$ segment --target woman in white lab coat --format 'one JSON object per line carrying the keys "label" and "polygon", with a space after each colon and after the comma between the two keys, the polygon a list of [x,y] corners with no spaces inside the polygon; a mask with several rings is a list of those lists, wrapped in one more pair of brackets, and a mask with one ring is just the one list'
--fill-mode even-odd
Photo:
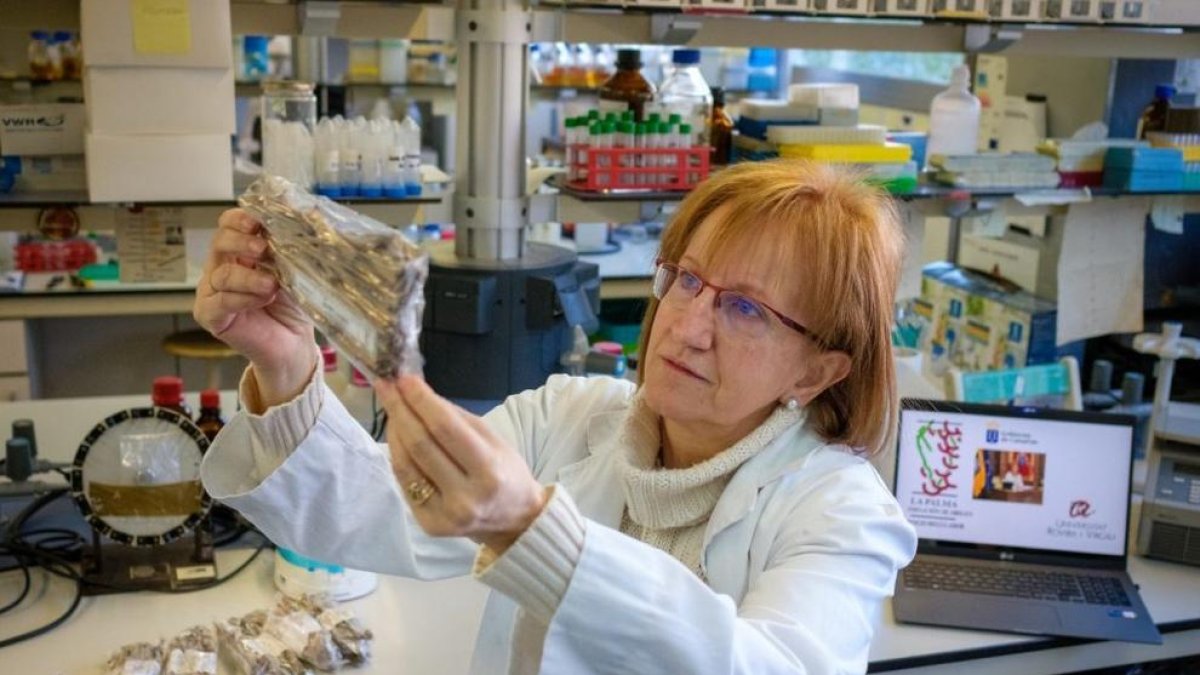
{"label": "woman in white lab coat", "polygon": [[197,295],[195,318],[251,360],[240,387],[245,411],[229,422],[205,458],[201,474],[211,495],[242,512],[276,543],[314,558],[419,579],[471,574],[492,588],[471,667],[476,673],[862,673],[883,600],[915,550],[915,534],[866,457],[887,448],[894,438],[897,398],[890,344],[891,317],[903,243],[894,208],[877,190],[830,166],[780,161],[725,168],[687,196],[664,234],[642,338],[639,385],[607,378],[552,377],[542,388],[513,396],[481,419],[455,407],[415,377],[374,384],[390,419],[386,446],[375,444],[322,384],[312,326],[257,264],[266,250],[258,224],[237,209],[223,214]]}

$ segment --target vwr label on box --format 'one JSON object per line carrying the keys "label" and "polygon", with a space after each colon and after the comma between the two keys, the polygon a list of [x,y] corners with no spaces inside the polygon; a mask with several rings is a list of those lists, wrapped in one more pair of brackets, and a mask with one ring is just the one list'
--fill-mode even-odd
{"label": "vwr label on box", "polygon": [[186,250],[182,209],[175,207],[158,207],[152,208],[135,207],[118,210],[115,217],[118,258],[120,262],[120,282],[125,283],[170,282],[185,282],[187,273]]}
{"label": "vwr label on box", "polygon": [[83,153],[83,123],[85,112],[83,104],[47,104],[38,105],[0,106],[0,155],[12,156],[78,155]]}

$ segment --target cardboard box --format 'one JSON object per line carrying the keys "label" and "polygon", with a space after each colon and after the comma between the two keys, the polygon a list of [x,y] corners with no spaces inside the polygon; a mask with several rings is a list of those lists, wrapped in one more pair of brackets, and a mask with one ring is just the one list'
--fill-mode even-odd
{"label": "cardboard box", "polygon": [[232,200],[233,186],[231,140],[227,134],[183,135],[109,135],[87,132],[86,137],[86,162],[90,199],[94,202],[142,202],[208,200]]}
{"label": "cardboard box", "polygon": [[84,72],[84,99],[87,103],[88,131],[103,134],[232,134],[236,131],[234,78],[232,69],[98,67],[88,65]]}
{"label": "cardboard box", "polygon": [[54,191],[84,192],[87,188],[84,156],[80,155],[69,155],[8,158],[16,161],[20,168],[14,180],[14,191],[22,193]]}
{"label": "cardboard box", "polygon": [[[968,372],[1014,368],[1055,361],[1061,355],[1055,345],[1056,331],[1056,307],[1054,302],[1038,298],[1024,291],[1007,286],[985,276],[945,262],[928,264],[923,270],[922,299],[932,307],[932,332],[925,348],[930,372],[935,375],[943,374],[951,364]],[[1075,344],[1064,348],[1074,354]]]}
{"label": "cardboard box", "polygon": [[967,234],[960,238],[958,261],[962,266],[1013,282],[1023,290],[1043,299],[1056,300],[1058,287],[1057,268],[1058,259],[1061,252],[1061,222],[1048,228],[1046,237],[1039,237],[1010,230],[1001,238],[996,238]]}
{"label": "cardboard box", "polygon": [[0,155],[11,156],[26,156],[77,155],[83,153],[84,139],[85,108],[83,104],[32,104],[28,105],[0,106]]}
{"label": "cardboard box", "polygon": [[90,66],[162,66],[196,68],[231,68],[233,64],[230,3],[210,0],[181,0],[177,2],[134,2],[130,0],[88,0],[80,4],[82,42],[86,45],[86,63]]}

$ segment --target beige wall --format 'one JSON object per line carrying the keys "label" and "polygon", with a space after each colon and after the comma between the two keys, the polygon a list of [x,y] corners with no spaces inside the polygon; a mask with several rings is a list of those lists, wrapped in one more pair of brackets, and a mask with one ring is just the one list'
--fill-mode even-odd
{"label": "beige wall", "polygon": [[1113,60],[1100,58],[1025,57],[1008,57],[1007,95],[1021,96],[1032,93],[1046,95],[1048,99],[1048,134],[1053,137],[1068,136],[1081,126],[1093,121],[1105,121],[1107,114],[1106,106]]}

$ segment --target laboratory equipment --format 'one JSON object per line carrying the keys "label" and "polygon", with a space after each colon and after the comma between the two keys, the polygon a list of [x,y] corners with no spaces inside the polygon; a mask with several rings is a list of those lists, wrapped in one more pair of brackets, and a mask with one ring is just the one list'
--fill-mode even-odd
{"label": "laboratory equipment", "polygon": [[712,156],[712,162],[717,165],[724,165],[730,163],[732,148],[733,121],[725,109],[726,100],[725,91],[719,87],[714,87],[712,91],[713,105],[712,115],[709,122],[710,142],[713,151]]}
{"label": "laboratory equipment", "polygon": [[347,568],[340,565],[325,563],[303,556],[289,549],[276,548],[273,577],[276,588],[291,598],[300,599],[306,596],[327,596],[339,602],[366,596],[376,588],[379,579],[375,573]]}
{"label": "laboratory equipment", "polygon": [[1183,336],[1180,323],[1164,323],[1162,334],[1140,334],[1134,340],[1133,346],[1137,351],[1158,356],[1157,381],[1146,450],[1149,459],[1138,540],[1138,551],[1144,555],[1200,566],[1200,405],[1170,401],[1170,397],[1176,361],[1180,359],[1200,359],[1200,340]]}
{"label": "laboratory equipment", "polygon": [[207,516],[213,503],[201,484],[199,468],[209,443],[203,432],[184,415],[168,408],[147,407],[122,410],[98,422],[80,444],[70,471],[71,495],[93,531],[92,545],[84,551],[82,570],[84,594],[99,594],[146,589],[175,590],[209,582],[217,577]]}

